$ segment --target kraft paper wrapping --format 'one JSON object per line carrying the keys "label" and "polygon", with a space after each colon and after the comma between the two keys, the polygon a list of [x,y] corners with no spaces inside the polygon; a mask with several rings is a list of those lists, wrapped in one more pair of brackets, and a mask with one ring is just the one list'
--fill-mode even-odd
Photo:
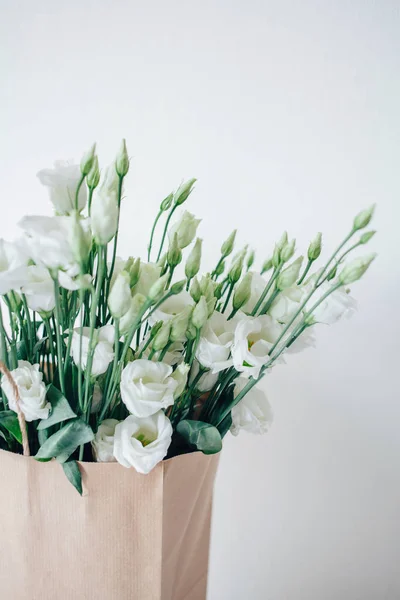
{"label": "kraft paper wrapping", "polygon": [[159,464],[150,474],[145,476],[114,463],[80,463],[84,490],[82,498],[67,480],[61,467],[56,461],[45,463],[0,450],[0,600],[204,600],[206,596],[211,508],[214,482],[219,457],[196,453],[179,456]]}

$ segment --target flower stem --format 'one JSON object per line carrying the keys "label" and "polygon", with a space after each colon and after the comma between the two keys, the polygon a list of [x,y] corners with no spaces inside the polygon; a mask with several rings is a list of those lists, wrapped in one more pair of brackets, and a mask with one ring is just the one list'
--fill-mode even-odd
{"label": "flower stem", "polygon": [[75,195],[75,210],[78,211],[79,209],[79,192],[82,185],[85,179],[85,175],[82,174],[80,179],[78,183]]}
{"label": "flower stem", "polygon": [[265,299],[272,286],[281,271],[282,265],[281,263],[278,267],[274,268],[273,272],[264,290],[256,304],[251,314],[254,316],[256,315],[258,311]]}
{"label": "flower stem", "polygon": [[159,260],[161,255],[169,225],[171,219],[174,213],[178,206],[177,204],[174,204],[171,209],[167,218],[163,232],[163,233],[157,257],[157,261]]}
{"label": "flower stem", "polygon": [[234,284],[232,283],[231,282],[228,292],[223,308],[221,312],[224,313],[227,307],[231,296],[234,288]]}
{"label": "flower stem", "polygon": [[63,353],[62,340],[60,330],[62,320],[60,310],[60,291],[58,279],[58,274],[53,278],[54,283],[55,303],[56,330],[57,359],[58,369],[58,374],[61,390],[61,391],[65,397],[64,365],[63,364]]}
{"label": "flower stem", "polygon": [[306,277],[313,263],[313,260],[308,260],[308,262],[302,275],[299,280],[298,279],[297,285],[301,285],[304,280]]}
{"label": "flower stem", "polygon": [[317,287],[319,283],[323,276],[326,272],[330,264],[334,259],[335,257],[356,232],[357,231],[353,228],[350,232],[344,239],[338,247],[333,253],[319,275],[316,282]]}
{"label": "flower stem", "polygon": [[117,227],[114,239],[113,253],[112,258],[110,270],[108,274],[107,295],[108,296],[110,285],[114,270],[116,258],[118,241],[119,224],[120,216],[120,210],[122,193],[123,177],[119,176],[118,181],[118,194],[117,198],[118,208],[118,212]]}
{"label": "flower stem", "polygon": [[148,249],[148,262],[150,262],[151,258],[151,254],[154,236],[157,224],[160,218],[164,211],[160,210],[157,215],[153,224],[152,231],[151,229],[151,234]]}

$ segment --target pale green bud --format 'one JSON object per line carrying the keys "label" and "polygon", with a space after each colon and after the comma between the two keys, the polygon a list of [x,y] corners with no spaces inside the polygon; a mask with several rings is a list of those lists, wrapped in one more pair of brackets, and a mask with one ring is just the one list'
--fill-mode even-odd
{"label": "pale green bud", "polygon": [[318,232],[315,237],[311,242],[308,249],[308,260],[310,261],[314,261],[318,259],[321,253],[322,247],[322,233]]}
{"label": "pale green bud", "polygon": [[152,348],[156,351],[161,351],[168,344],[170,335],[171,327],[171,323],[167,320],[160,329],[155,336],[152,344]]}
{"label": "pale green bud", "polygon": [[365,232],[360,238],[359,243],[361,244],[365,244],[375,235],[376,231],[372,230],[373,231]]}
{"label": "pale green bud", "polygon": [[185,202],[192,191],[194,183],[197,181],[194,177],[186,182],[182,183],[180,187],[177,190],[174,195],[174,201],[176,205],[180,205],[184,203]]}
{"label": "pale green bud", "polygon": [[120,149],[117,155],[115,163],[115,167],[117,174],[121,177],[125,177],[129,170],[129,165],[130,163],[125,140],[124,138],[121,143]]}
{"label": "pale green bud", "polygon": [[242,273],[244,257],[243,252],[235,261],[233,265],[231,267],[228,274],[228,278],[230,282],[231,283],[235,284],[240,278]]}
{"label": "pale green bud", "polygon": [[157,334],[163,325],[163,321],[158,321],[151,327],[150,334],[150,338],[152,341]]}
{"label": "pale green bud", "polygon": [[182,252],[179,246],[178,241],[178,235],[176,232],[170,242],[169,248],[167,254],[167,262],[170,267],[174,268],[181,262],[182,258]]}
{"label": "pale green bud", "polygon": [[277,243],[279,250],[281,250],[285,247],[288,242],[288,235],[286,231],[284,231],[280,239]]}
{"label": "pale green bud", "polygon": [[72,249],[74,257],[83,268],[87,261],[91,245],[91,236],[90,231],[85,232],[82,226],[81,221],[77,213],[74,213],[70,220],[70,228],[69,232],[70,240],[70,245]]}
{"label": "pale green bud", "polygon": [[330,281],[336,277],[337,271],[337,266],[339,265],[335,265],[329,272],[327,276],[327,281]]}
{"label": "pale green bud", "polygon": [[193,307],[189,306],[182,311],[173,317],[174,318],[170,321],[171,325],[170,340],[173,342],[180,341],[185,338],[186,332],[189,325],[189,321]]}
{"label": "pale green bud", "polygon": [[297,280],[299,276],[300,271],[303,260],[302,256],[299,257],[285,269],[280,273],[277,279],[276,284],[277,289],[281,291],[293,285]]}
{"label": "pale green bud", "polygon": [[185,273],[187,278],[191,279],[196,276],[199,271],[201,262],[202,246],[202,239],[197,238],[195,243],[188,257],[185,267]]}
{"label": "pale green bud", "polygon": [[168,278],[168,274],[165,274],[156,281],[151,287],[149,291],[148,296],[149,300],[154,301],[152,302],[159,300],[161,295],[162,295],[165,290],[167,284]]}
{"label": "pale green bud", "polygon": [[228,256],[232,253],[234,246],[237,230],[235,229],[221,246],[221,253],[223,257],[227,257]]}
{"label": "pale green bud", "polygon": [[274,268],[278,268],[279,264],[280,266],[281,259],[280,257],[281,251],[278,244],[275,244],[274,250],[272,258],[272,264]]}
{"label": "pale green bud", "polygon": [[233,309],[237,310],[247,303],[250,298],[251,294],[252,273],[247,273],[243,278],[239,284],[235,289],[233,299]]}
{"label": "pale green bud", "polygon": [[89,188],[89,189],[93,190],[98,186],[100,179],[100,172],[98,158],[96,155],[93,160],[93,163],[91,168],[87,176],[86,181]]}
{"label": "pale green bud", "polygon": [[131,305],[128,311],[120,320],[120,331],[121,335],[125,335],[129,330],[132,325],[139,317],[142,313],[148,301],[143,294],[138,293],[132,298]]}
{"label": "pale green bud", "polygon": [[206,299],[203,295],[199,301],[194,308],[192,313],[191,322],[197,330],[201,329],[208,319],[208,309]]}
{"label": "pale green bud", "polygon": [[215,268],[215,273],[218,278],[224,272],[225,268],[225,262],[223,259],[218,265],[216,269]]}
{"label": "pale green bud", "polygon": [[167,253],[164,253],[157,262],[155,266],[160,267],[161,271],[161,272],[165,269],[167,261]]}
{"label": "pale green bud", "polygon": [[365,257],[360,257],[355,259],[343,268],[343,269],[339,275],[339,282],[343,285],[347,285],[359,280],[366,271],[372,262],[376,257],[376,253],[369,255]]}
{"label": "pale green bud", "polygon": [[214,295],[216,299],[220,299],[222,297],[222,293],[224,284],[221,282],[222,283],[218,284],[214,291]]}
{"label": "pale green bud", "polygon": [[356,216],[354,220],[353,227],[354,230],[358,230],[363,228],[367,226],[370,222],[372,218],[375,208],[375,204],[374,204],[369,207],[369,208],[362,211]]}
{"label": "pale green bud", "polygon": [[255,251],[253,250],[251,250],[248,256],[246,266],[247,271],[251,268],[254,263],[255,257]]}
{"label": "pale green bud", "polygon": [[160,206],[160,210],[165,212],[169,210],[171,206],[173,201],[174,195],[175,194],[171,193],[161,202]]}
{"label": "pale green bud", "polygon": [[185,363],[181,363],[175,370],[171,376],[178,384],[173,394],[174,398],[175,399],[179,398],[185,390],[187,382],[189,370],[190,370],[190,366]]}
{"label": "pale green bud", "polygon": [[132,302],[130,286],[130,281],[129,274],[125,271],[121,271],[117,276],[111,288],[108,299],[108,306],[111,314],[114,318],[119,319],[125,315],[130,310]]}
{"label": "pale green bud", "polygon": [[195,237],[198,226],[201,221],[200,219],[196,219],[192,213],[185,211],[179,221],[174,224],[171,228],[169,232],[169,239],[171,240],[177,233],[178,246],[182,249],[186,248],[192,242]]}
{"label": "pale green bud", "polygon": [[294,239],[289,242],[287,242],[281,251],[280,257],[283,263],[287,262],[293,257],[295,249],[296,240]]}
{"label": "pale green bud", "polygon": [[269,271],[273,267],[272,258],[269,258],[263,263],[261,271],[261,275]]}
{"label": "pale green bud", "polygon": [[201,290],[199,282],[197,278],[195,277],[192,282],[190,289],[190,293],[193,299],[196,303],[200,300],[201,294]]}
{"label": "pale green bud", "polygon": [[170,291],[171,295],[176,295],[180,293],[184,290],[186,284],[186,280],[181,280],[175,283],[170,287]]}
{"label": "pale green bud", "polygon": [[140,258],[136,258],[130,266],[128,271],[130,279],[130,287],[133,288],[139,280],[140,274],[141,261]]}
{"label": "pale green bud", "polygon": [[90,149],[84,155],[81,160],[80,166],[81,172],[83,176],[87,176],[89,173],[92,167],[95,156],[96,144],[94,143]]}

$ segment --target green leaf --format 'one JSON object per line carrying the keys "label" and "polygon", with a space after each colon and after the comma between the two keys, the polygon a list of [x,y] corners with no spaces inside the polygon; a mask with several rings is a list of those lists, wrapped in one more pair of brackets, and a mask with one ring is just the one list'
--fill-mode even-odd
{"label": "green leaf", "polygon": [[16,348],[17,360],[27,360],[27,350],[26,345],[24,339],[16,344]]}
{"label": "green leaf", "polygon": [[91,427],[85,423],[82,419],[77,418],[67,422],[61,429],[49,437],[40,448],[35,457],[37,460],[55,458],[62,463],[68,460],[69,456],[71,456],[78,446],[83,445],[92,441],[94,437]]}
{"label": "green leaf", "polygon": [[52,409],[49,417],[40,421],[37,428],[39,430],[46,429],[61,422],[75,418],[76,415],[71,408],[68,401],[58,389],[53,384],[49,384],[47,391],[47,400],[51,403]]}
{"label": "green leaf", "polygon": [[8,432],[22,445],[22,435],[18,420],[16,413],[10,410],[0,412],[0,425]]}
{"label": "green leaf", "polygon": [[222,448],[222,441],[221,436],[217,428],[210,424],[205,422],[192,420],[183,420],[178,423],[176,430],[185,440],[189,445],[193,446],[205,454],[214,454],[219,452]]}
{"label": "green leaf", "polygon": [[222,439],[224,438],[226,434],[230,429],[232,424],[232,419],[230,411],[228,414],[218,426],[218,430],[220,433]]}
{"label": "green leaf", "polygon": [[82,495],[82,479],[80,470],[78,464],[75,460],[71,460],[63,463],[62,466],[65,474],[72,485],[73,485],[80,495]]}
{"label": "green leaf", "polygon": [[34,346],[32,352],[34,354],[35,354],[40,351],[43,344],[45,344],[48,339],[48,336],[46,336],[38,341]]}

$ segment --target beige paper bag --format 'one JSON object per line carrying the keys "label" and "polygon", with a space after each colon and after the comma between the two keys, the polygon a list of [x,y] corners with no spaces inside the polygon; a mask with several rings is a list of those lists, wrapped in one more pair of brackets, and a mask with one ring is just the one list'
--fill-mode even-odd
{"label": "beige paper bag", "polygon": [[206,596],[211,508],[214,481],[219,455],[207,456],[197,452],[176,457],[158,464],[149,475],[143,475],[114,463],[80,463],[84,490],[82,498],[67,480],[61,466],[55,461],[40,463],[32,459],[0,450],[0,599],[6,600],[204,600]]}

